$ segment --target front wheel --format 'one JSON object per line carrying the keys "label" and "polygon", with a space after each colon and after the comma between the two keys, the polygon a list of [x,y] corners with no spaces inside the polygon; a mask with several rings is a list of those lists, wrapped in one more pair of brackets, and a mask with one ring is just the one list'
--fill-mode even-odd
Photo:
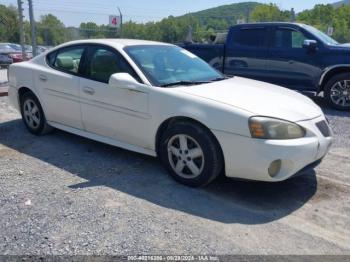
{"label": "front wheel", "polygon": [[340,74],[333,77],[328,81],[326,85],[324,90],[325,98],[330,105],[334,108],[340,110],[349,110],[350,108],[350,73],[343,73],[345,74]]}
{"label": "front wheel", "polygon": [[198,187],[207,185],[219,175],[223,168],[224,162],[220,146],[211,133],[200,125],[189,122],[182,122],[170,126],[161,137],[159,152],[161,161],[175,180],[183,184],[194,187]]}

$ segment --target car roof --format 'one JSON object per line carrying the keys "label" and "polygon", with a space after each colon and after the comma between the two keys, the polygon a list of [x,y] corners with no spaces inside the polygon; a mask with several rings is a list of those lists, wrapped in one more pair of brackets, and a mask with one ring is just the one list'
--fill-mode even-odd
{"label": "car roof", "polygon": [[289,25],[302,26],[302,27],[306,25],[302,23],[285,22],[258,22],[254,23],[249,23],[234,25],[238,27],[251,26],[267,26],[280,25],[285,26]]}
{"label": "car roof", "polygon": [[164,43],[160,42],[144,40],[128,39],[90,39],[86,40],[78,40],[67,42],[63,44],[56,47],[55,49],[58,48],[71,45],[82,44],[104,44],[116,47],[120,47],[122,48],[127,46],[146,45],[166,45],[171,46],[171,44]]}

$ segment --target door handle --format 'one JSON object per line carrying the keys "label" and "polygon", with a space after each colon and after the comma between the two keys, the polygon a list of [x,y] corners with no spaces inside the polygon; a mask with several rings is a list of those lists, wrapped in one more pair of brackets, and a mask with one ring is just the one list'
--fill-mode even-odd
{"label": "door handle", "polygon": [[47,82],[47,77],[44,75],[40,74],[39,77],[40,80],[45,82],[46,80]]}
{"label": "door handle", "polygon": [[94,95],[95,91],[93,88],[87,87],[83,87],[83,92],[89,95]]}

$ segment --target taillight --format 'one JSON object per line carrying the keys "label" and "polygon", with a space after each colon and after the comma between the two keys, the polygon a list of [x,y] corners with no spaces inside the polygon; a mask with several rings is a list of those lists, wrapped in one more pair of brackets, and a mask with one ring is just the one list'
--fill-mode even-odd
{"label": "taillight", "polygon": [[22,59],[22,54],[16,53],[12,54],[9,55],[9,56],[14,59]]}

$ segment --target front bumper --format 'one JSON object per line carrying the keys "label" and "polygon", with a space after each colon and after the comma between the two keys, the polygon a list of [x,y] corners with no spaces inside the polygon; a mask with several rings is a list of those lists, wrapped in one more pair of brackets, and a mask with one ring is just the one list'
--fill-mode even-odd
{"label": "front bumper", "polygon": [[[313,164],[318,164],[328,152],[332,143],[332,137],[325,137],[315,124],[321,121],[325,121],[324,116],[311,120],[298,122],[298,124],[304,127],[307,131],[306,137],[298,139],[286,140],[264,140],[251,138],[215,130],[212,131],[217,138],[222,148],[224,156],[226,176],[243,179],[272,182],[283,181],[301,172],[306,167]],[[276,176],[272,177],[268,174],[268,169],[271,163],[276,160],[281,160],[281,169]]]}

